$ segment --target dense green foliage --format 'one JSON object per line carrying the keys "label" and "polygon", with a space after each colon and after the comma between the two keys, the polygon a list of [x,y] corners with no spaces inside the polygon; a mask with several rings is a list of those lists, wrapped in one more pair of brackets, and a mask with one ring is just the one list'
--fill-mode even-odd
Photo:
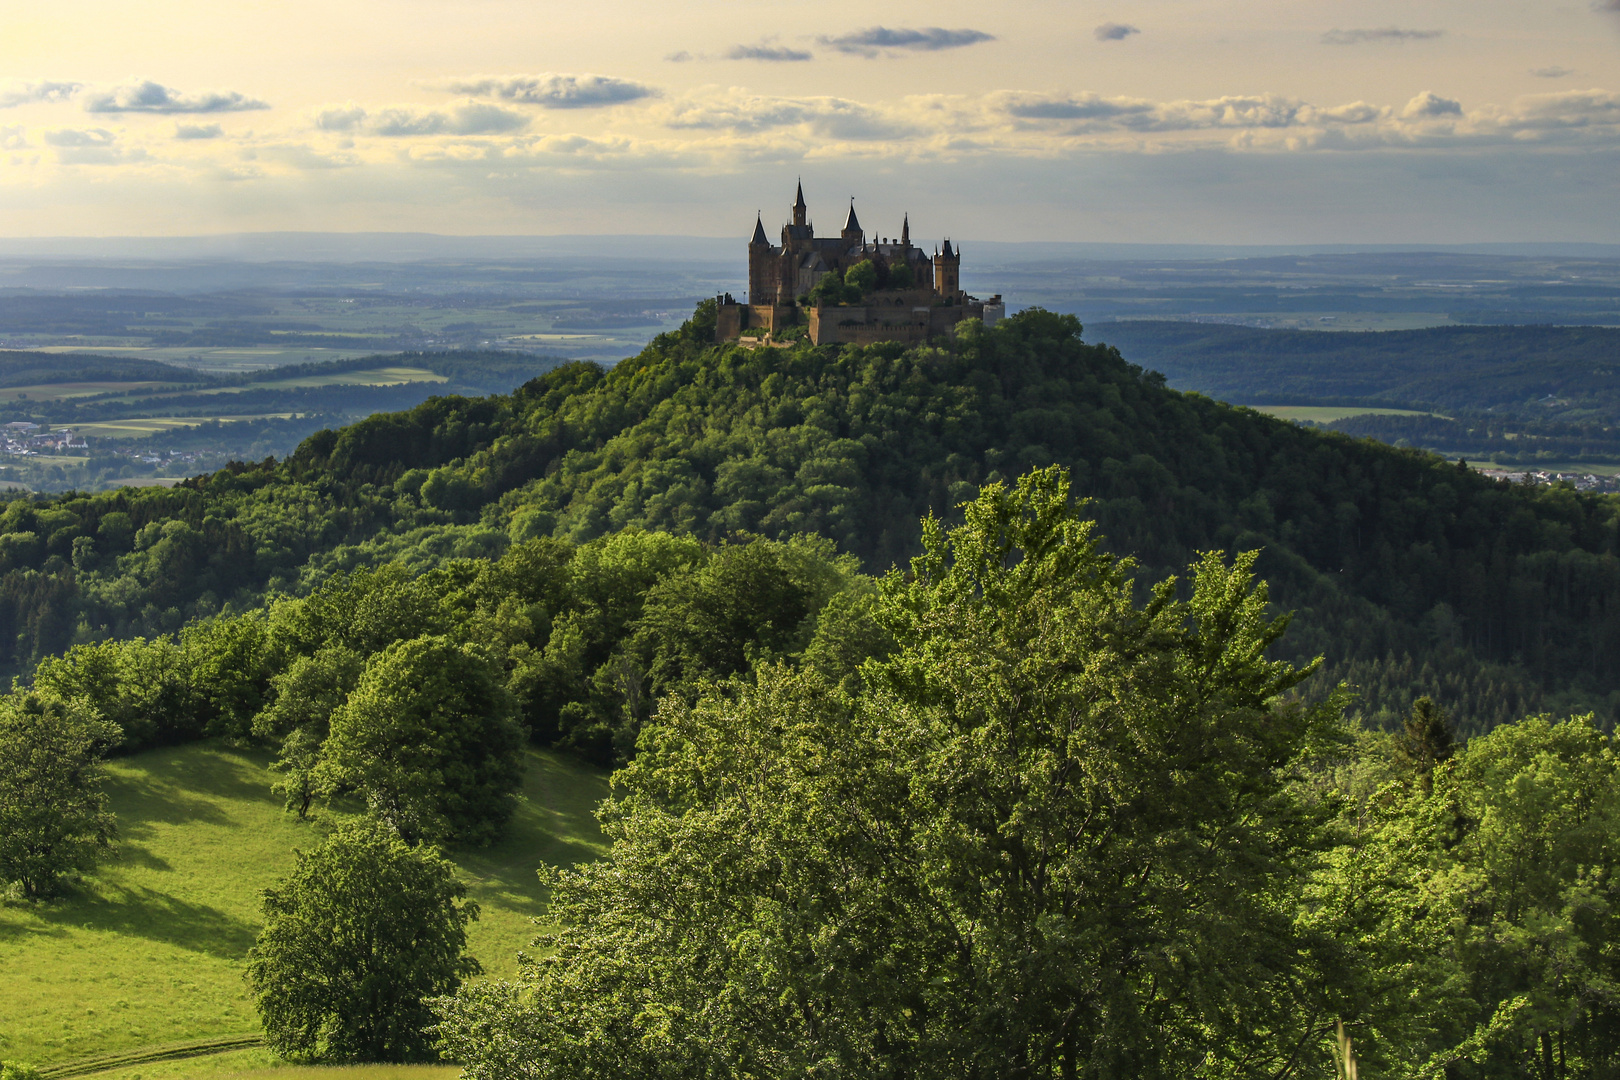
{"label": "dense green foliage", "polygon": [[294,873],[264,894],[265,925],[248,956],[247,977],[271,1047],[284,1057],[324,1063],[434,1060],[427,1028],[433,1016],[423,1000],[453,991],[464,977],[479,973],[479,963],[464,954],[467,924],[478,917],[478,905],[463,901],[467,890],[454,876],[454,868],[429,848],[408,845],[385,826],[365,824],[341,826],[309,853],[299,853]]}
{"label": "dense green foliage", "polygon": [[[550,538],[514,544],[498,558],[450,560],[419,575],[397,563],[333,577],[302,598],[281,598],[261,610],[191,623],[179,635],[85,643],[38,665],[35,692],[96,713],[115,724],[113,740],[122,752],[205,737],[256,738],[279,746],[276,788],[302,817],[316,799],[355,792],[404,834],[478,844],[498,834],[507,815],[524,728],[535,738],[604,764],[624,760],[657,699],[673,692],[691,698],[703,681],[742,673],[761,660],[815,653],[829,670],[846,673],[882,641],[853,624],[871,587],[850,558],[834,556],[830,542],[809,537],[704,545],[691,538],[629,529],[580,546]],[[819,615],[825,607],[835,612],[824,631]]]}
{"label": "dense green foliage", "polygon": [[929,523],[922,556],[881,584],[876,616],[894,637],[890,654],[867,662],[854,690],[836,688],[812,667],[765,667],[757,680],[710,687],[694,706],[672,701],[643,731],[639,756],[616,776],[603,823],[614,844],[606,861],[547,875],[557,925],[513,982],[479,983],[440,1003],[443,1045],[478,1080],[591,1076],[1272,1077],[1370,1076],[1467,1080],[1612,1076],[1620,1060],[1619,971],[1620,755],[1588,718],[1510,722],[1456,750],[1443,713],[1423,701],[1398,737],[1340,725],[1337,701],[1304,710],[1277,697],[1306,673],[1264,656],[1284,627],[1249,574],[1253,558],[1199,560],[1186,604],[1166,582],[1135,603],[1129,564],[1103,554],[1051,471],[985,490],[954,531]]}
{"label": "dense green foliage", "polygon": [[512,720],[513,704],[485,650],[435,636],[395,642],[373,656],[342,703],[329,714],[329,731],[313,774],[319,791],[360,793],[372,813],[410,843],[424,839],[486,844],[498,835],[512,814],[511,798],[520,785],[523,732]]}
{"label": "dense green foliage", "polygon": [[117,738],[117,730],[83,708],[29,694],[12,694],[0,700],[0,889],[15,887],[28,899],[53,894],[64,875],[91,870],[110,847],[115,828],[102,787],[101,757],[107,744]]}
{"label": "dense green foliage", "polygon": [[[816,673],[769,669],[752,685],[659,713],[603,815],[613,848],[608,860],[555,876],[551,914],[562,926],[516,987],[479,986],[449,1010],[449,1048],[483,1079],[607,1074],[690,1076],[1180,1076],[1276,1061],[1266,1039],[1281,1019],[1256,1006],[1286,992],[1302,965],[1283,898],[1311,829],[1287,778],[1333,720],[1331,707],[1302,711],[1273,701],[1303,674],[1263,656],[1284,625],[1265,616],[1265,591],[1212,555],[1198,563],[1191,603],[1178,605],[1168,582],[1138,608],[1123,564],[1099,551],[1091,523],[1078,520],[1055,469],[1005,489],[992,484],[948,535],[932,522],[910,574],[884,580],[878,616],[900,645],[888,659],[867,665],[859,693],[843,694]],[[492,1021],[508,1039],[488,1039]]]}
{"label": "dense green foliage", "polygon": [[[531,538],[591,539],[633,526],[718,543],[740,530],[775,538],[820,533],[876,572],[911,556],[923,512],[949,515],[982,483],[1056,461],[1069,467],[1115,550],[1138,553],[1150,579],[1189,563],[1199,550],[1264,548],[1258,567],[1281,605],[1299,612],[1284,655],[1328,657],[1317,689],[1353,675],[1367,713],[1391,722],[1419,692],[1433,694],[1469,732],[1540,707],[1584,707],[1613,718],[1620,686],[1620,514],[1613,499],[1498,484],[1425,455],[1316,432],[1173,390],[1106,347],[1082,345],[1075,321],[1030,310],[988,331],[974,324],[939,346],[749,350],[709,346],[702,318],[610,370],[569,364],[504,398],[443,398],[312,437],[286,462],[236,466],[178,489],[9,503],[0,521],[0,636],[17,671],[80,640],[176,631],[191,617],[257,606],[271,590],[302,594],[354,568],[393,560],[420,571],[459,557],[490,557]],[[532,647],[544,654],[568,623],[539,626]]]}

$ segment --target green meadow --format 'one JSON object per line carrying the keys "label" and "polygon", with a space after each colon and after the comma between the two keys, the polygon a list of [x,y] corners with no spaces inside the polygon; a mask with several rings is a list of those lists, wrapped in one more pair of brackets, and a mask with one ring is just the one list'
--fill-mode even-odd
{"label": "green meadow", "polygon": [[[243,982],[244,959],[259,929],[259,894],[291,869],[296,848],[312,846],[320,836],[321,821],[300,822],[269,792],[268,756],[216,743],[152,751],[110,763],[109,791],[120,829],[118,854],[68,897],[38,906],[11,904],[0,909],[0,1054],[43,1066],[104,1054],[254,1032],[260,1027]],[[515,955],[532,938],[543,901],[535,871],[542,863],[572,863],[594,857],[602,842],[592,812],[607,791],[606,775],[555,755],[531,750],[518,812],[505,839],[487,849],[457,853],[456,860],[483,915],[471,928],[469,950],[495,978],[515,971]],[[273,1059],[263,1049],[128,1068],[106,1076],[150,1080],[270,1067]],[[354,1072],[358,1080],[395,1080],[392,1066]]]}
{"label": "green meadow", "polygon": [[461,1068],[453,1065],[416,1065],[376,1064],[345,1066],[298,1066],[279,1061],[267,1048],[261,1048],[140,1065],[94,1073],[96,1080],[454,1080]]}
{"label": "green meadow", "polygon": [[73,430],[81,435],[96,436],[107,438],[138,438],[178,428],[196,427],[212,421],[226,422],[289,418],[293,413],[284,412],[235,416],[231,415],[172,417],[142,417],[72,424]]}
{"label": "green meadow", "polygon": [[1336,406],[1256,405],[1251,407],[1258,411],[1281,419],[1310,421],[1328,423],[1354,416],[1373,415],[1408,416],[1435,415],[1419,410],[1392,408],[1344,407]]}

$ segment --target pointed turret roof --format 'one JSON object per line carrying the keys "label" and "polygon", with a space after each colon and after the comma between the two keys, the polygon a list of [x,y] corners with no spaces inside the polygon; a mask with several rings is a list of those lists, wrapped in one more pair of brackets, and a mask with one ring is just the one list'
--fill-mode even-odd
{"label": "pointed turret roof", "polygon": [[945,258],[949,258],[953,257],[953,253],[950,241],[947,237],[943,243],[943,251],[942,253]]}
{"label": "pointed turret roof", "polygon": [[900,240],[901,244],[909,246],[910,241],[909,236],[909,213],[906,213],[903,220],[903,226]]}
{"label": "pointed turret roof", "polygon": [[843,227],[843,232],[861,232],[862,230],[857,218],[853,202],[851,198],[849,213],[846,221]]}
{"label": "pointed turret roof", "polygon": [[798,184],[796,198],[793,209],[802,210],[807,208],[802,189],[802,179]]}
{"label": "pointed turret roof", "polygon": [[756,220],[756,227],[750,242],[751,245],[758,245],[769,246],[769,240],[763,228],[762,218],[757,215]]}

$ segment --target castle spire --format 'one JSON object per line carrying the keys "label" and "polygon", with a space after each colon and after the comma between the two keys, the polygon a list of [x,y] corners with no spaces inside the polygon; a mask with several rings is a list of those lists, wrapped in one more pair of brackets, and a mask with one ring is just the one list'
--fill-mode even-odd
{"label": "castle spire", "polygon": [[858,221],[853,203],[853,197],[851,197],[849,213],[843,228],[844,233],[858,233],[863,232]]}
{"label": "castle spire", "polygon": [[795,203],[792,208],[794,226],[804,226],[806,222],[807,205],[804,198],[801,179],[798,184]]}
{"label": "castle spire", "polygon": [[909,247],[910,243],[909,234],[909,213],[905,213],[900,241],[902,246]]}
{"label": "castle spire", "polygon": [[756,219],[756,227],[750,242],[750,246],[769,246],[769,241],[763,227],[762,220],[762,216],[757,214]]}

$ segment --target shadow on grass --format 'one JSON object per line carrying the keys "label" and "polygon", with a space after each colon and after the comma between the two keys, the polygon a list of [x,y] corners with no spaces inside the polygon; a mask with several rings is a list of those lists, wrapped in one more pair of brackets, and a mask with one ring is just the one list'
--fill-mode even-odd
{"label": "shadow on grass", "polygon": [[[270,778],[265,768],[267,757],[216,746],[172,751],[159,750],[112,764],[107,790],[120,821],[161,823],[179,825],[197,822],[224,825],[231,823],[227,804],[244,801],[271,801]],[[125,835],[142,836],[138,825]]]}
{"label": "shadow on grass", "polygon": [[256,939],[257,927],[209,906],[188,902],[151,889],[104,883],[98,895],[76,897],[72,902],[38,908],[36,914],[43,921],[58,927],[80,927],[89,930],[139,937],[226,959],[242,958]]}
{"label": "shadow on grass", "polygon": [[531,751],[527,756],[524,783],[517,809],[504,837],[487,848],[456,851],[456,862],[477,880],[479,889],[501,895],[503,904],[537,918],[544,913],[545,897],[535,873],[541,865],[570,866],[600,858],[607,848],[593,813],[608,793],[607,774],[550,753]]}

